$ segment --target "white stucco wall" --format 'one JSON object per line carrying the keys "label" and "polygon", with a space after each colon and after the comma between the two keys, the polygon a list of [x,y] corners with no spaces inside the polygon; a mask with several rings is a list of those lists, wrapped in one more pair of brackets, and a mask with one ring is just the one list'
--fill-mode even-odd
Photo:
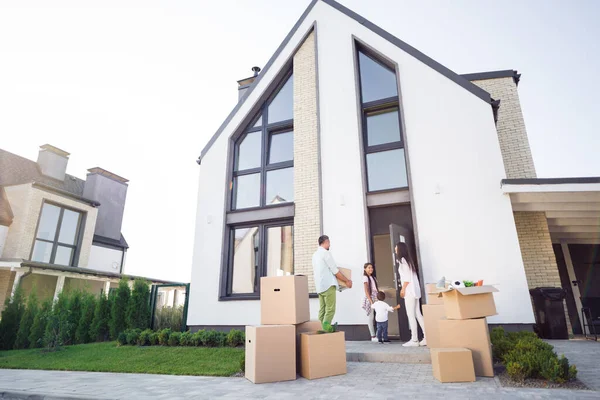
{"label": "white stucco wall", "polygon": [[8,232],[9,227],[2,225],[0,225],[0,257],[1,259],[2,255],[6,239]]}
{"label": "white stucco wall", "polygon": [[92,245],[91,248],[89,262],[87,268],[105,272],[120,273],[120,270],[122,258],[122,251],[94,245]]}
{"label": "white stucco wall", "polygon": [[[496,323],[530,323],[534,322],[510,201],[499,186],[505,173],[490,105],[348,17],[325,4],[318,2],[283,52],[283,56],[263,78],[257,88],[259,93],[316,19],[317,21],[318,66],[323,202],[323,231],[331,237],[333,255],[338,264],[352,269],[357,288],[338,295],[336,320],[343,325],[365,323],[364,312],[360,309],[362,265],[369,259],[365,203],[361,167],[361,154],[352,35],[384,54],[398,64],[412,182],[411,187],[423,273],[426,282],[432,282],[444,275],[448,278],[481,279],[499,286],[496,298],[499,315],[489,320]],[[260,316],[259,301],[217,302],[223,234],[227,151],[228,137],[250,107],[247,103],[240,111],[203,159],[200,172],[195,244],[188,325],[259,324]],[[315,298],[311,302],[311,316],[316,318],[318,303]],[[253,104],[258,94],[256,89],[249,100]]]}

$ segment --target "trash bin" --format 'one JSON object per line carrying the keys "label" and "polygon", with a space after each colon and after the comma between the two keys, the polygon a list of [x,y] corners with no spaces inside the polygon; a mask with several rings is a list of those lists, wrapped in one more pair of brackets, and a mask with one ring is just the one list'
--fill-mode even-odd
{"label": "trash bin", "polygon": [[534,305],[536,320],[539,332],[538,333],[542,338],[549,339],[568,339],[568,332],[563,301],[566,295],[566,291],[562,288],[544,287],[540,287],[530,290]]}

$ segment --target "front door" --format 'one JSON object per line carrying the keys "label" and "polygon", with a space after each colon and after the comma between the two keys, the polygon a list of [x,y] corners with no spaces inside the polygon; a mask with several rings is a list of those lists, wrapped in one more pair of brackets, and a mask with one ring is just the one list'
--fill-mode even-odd
{"label": "front door", "polygon": [[[396,243],[401,242],[406,243],[410,250],[414,253],[414,243],[412,231],[410,229],[394,224],[390,224],[389,227],[392,253],[391,255],[394,268],[395,293],[397,304],[402,305],[398,313],[399,335],[401,340],[406,341],[410,340],[411,336],[406,312],[404,299],[400,298],[401,284],[401,277],[399,271],[399,261],[396,256],[395,251]],[[415,259],[413,256],[413,262]]]}

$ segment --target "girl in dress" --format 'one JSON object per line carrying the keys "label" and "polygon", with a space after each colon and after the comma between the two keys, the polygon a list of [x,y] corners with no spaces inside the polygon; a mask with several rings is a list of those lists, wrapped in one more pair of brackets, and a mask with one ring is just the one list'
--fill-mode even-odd
{"label": "girl in dress", "polygon": [[374,325],[374,310],[372,310],[372,304],[377,301],[378,288],[377,281],[374,275],[374,266],[370,263],[366,263],[364,266],[363,281],[364,291],[364,295],[362,304],[362,308],[366,311],[368,319],[368,326],[372,342],[378,342]]}

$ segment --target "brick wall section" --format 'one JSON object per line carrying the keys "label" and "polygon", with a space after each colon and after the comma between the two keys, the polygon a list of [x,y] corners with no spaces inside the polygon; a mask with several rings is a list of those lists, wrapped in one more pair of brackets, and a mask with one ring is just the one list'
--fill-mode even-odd
{"label": "brick wall section", "polygon": [[[545,214],[542,212],[514,212],[514,216],[523,260],[528,284],[530,289],[538,287],[561,287],[561,282]],[[572,334],[572,330],[565,301],[563,302],[569,333]]]}
{"label": "brick wall section", "polygon": [[294,265],[296,274],[306,274],[309,278],[309,290],[314,293],[314,285],[312,267],[312,256],[318,245],[317,239],[321,234],[321,204],[319,160],[319,151],[317,106],[316,38],[313,31],[306,39],[293,58],[294,88],[294,199],[295,207],[294,230]]}
{"label": "brick wall section", "polygon": [[11,271],[8,269],[0,269],[0,314],[4,310],[5,302],[6,298],[10,297],[14,280],[16,273]]}
{"label": "brick wall section", "polygon": [[473,83],[490,93],[493,99],[501,101],[498,113],[497,131],[504,162],[507,178],[536,178],[536,173],[530,148],[518,94],[517,86],[512,77],[473,81]]}

